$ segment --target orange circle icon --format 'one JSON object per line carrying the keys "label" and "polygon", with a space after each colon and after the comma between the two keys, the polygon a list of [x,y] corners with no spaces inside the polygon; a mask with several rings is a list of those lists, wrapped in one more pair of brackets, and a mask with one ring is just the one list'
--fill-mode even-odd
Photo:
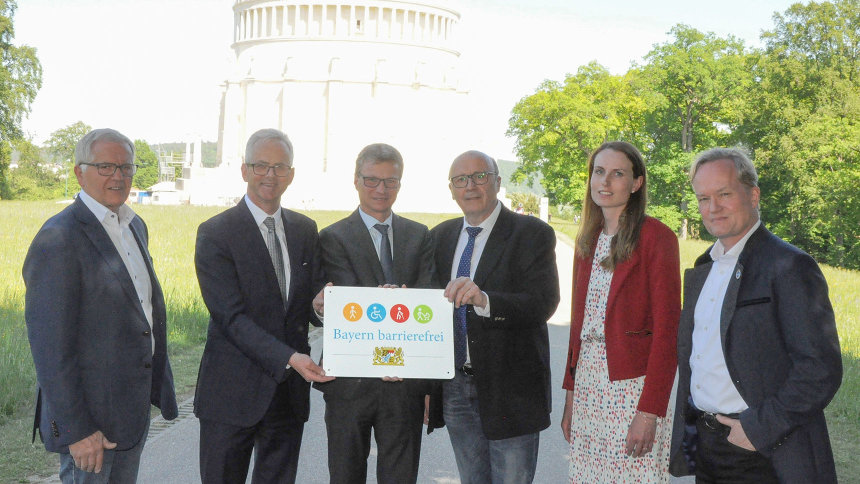
{"label": "orange circle icon", "polygon": [[343,313],[344,317],[347,321],[354,322],[359,320],[363,316],[363,311],[360,305],[356,303],[347,303],[343,309]]}

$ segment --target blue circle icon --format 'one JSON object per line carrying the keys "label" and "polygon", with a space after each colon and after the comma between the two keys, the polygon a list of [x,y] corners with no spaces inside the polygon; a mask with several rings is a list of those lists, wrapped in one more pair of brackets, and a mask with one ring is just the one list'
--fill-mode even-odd
{"label": "blue circle icon", "polygon": [[371,321],[376,322],[381,322],[386,316],[386,311],[385,307],[378,303],[374,303],[367,307],[366,315]]}

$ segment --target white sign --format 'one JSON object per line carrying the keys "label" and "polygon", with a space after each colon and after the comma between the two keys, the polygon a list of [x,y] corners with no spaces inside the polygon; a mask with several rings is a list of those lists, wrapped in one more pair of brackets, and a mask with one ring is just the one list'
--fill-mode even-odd
{"label": "white sign", "polygon": [[325,288],[323,367],[327,375],[346,377],[384,377],[449,379],[454,377],[453,306],[444,296],[441,289],[374,288],[359,287],[331,286]]}

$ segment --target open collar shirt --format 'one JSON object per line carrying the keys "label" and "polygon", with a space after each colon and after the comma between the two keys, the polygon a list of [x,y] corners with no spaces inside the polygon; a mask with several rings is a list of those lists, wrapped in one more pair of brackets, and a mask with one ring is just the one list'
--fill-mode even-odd
{"label": "open collar shirt", "polygon": [[[152,284],[142,251],[130,227],[130,223],[136,216],[135,212],[125,204],[121,205],[117,214],[101,204],[82,190],[78,196],[85,205],[102,225],[120,256],[133,283],[138,300],[141,305],[150,328],[153,324]],[[153,354],[155,347],[154,334],[150,330],[150,336]]]}
{"label": "open collar shirt", "polygon": [[696,407],[702,411],[727,414],[739,413],[749,408],[734,385],[728,371],[721,343],[721,314],[724,298],[731,278],[735,276],[738,259],[752,233],[762,224],[758,220],[747,233],[727,252],[720,240],[716,240],[710,252],[713,264],[699,296],[694,313],[693,343],[690,364],[692,372],[690,387],[691,396]]}

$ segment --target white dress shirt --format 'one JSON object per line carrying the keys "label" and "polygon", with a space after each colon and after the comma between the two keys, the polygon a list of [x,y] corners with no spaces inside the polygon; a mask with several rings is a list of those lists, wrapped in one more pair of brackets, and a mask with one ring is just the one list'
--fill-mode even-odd
{"label": "white dress shirt", "polygon": [[152,284],[143,254],[129,226],[136,215],[132,209],[125,204],[121,205],[117,214],[101,204],[82,190],[78,196],[100,222],[104,228],[121,258],[133,283],[138,299],[150,328],[150,336],[153,354],[155,348],[154,335],[152,331],[153,320],[152,289]]}
{"label": "white dress shirt", "polygon": [[[358,210],[360,216],[367,228],[372,240],[377,256],[381,260],[380,256],[382,236],[381,232],[374,227],[375,225],[380,223],[388,225],[388,235],[390,246],[393,252],[394,242],[393,228],[392,224],[393,214],[391,214],[386,218],[384,222],[380,222],[375,218],[367,214],[359,207]],[[393,253],[392,256],[393,261]]]}
{"label": "white dress shirt", "polygon": [[690,363],[692,372],[690,390],[694,404],[698,409],[708,412],[728,414],[742,412],[749,407],[740,395],[731,378],[727,368],[721,342],[721,311],[727,289],[732,277],[740,278],[740,272],[736,267],[739,256],[752,233],[761,225],[759,220],[730,250],[726,251],[721,241],[717,240],[710,252],[713,264],[699,296],[694,313],[694,325]]}
{"label": "white dress shirt", "polygon": [[268,248],[268,229],[264,223],[266,218],[273,217],[275,222],[275,229],[276,235],[280,243],[284,268],[285,292],[289,295],[291,267],[285,235],[285,229],[280,206],[274,214],[270,215],[257,206],[245,195],[244,199],[254,219],[257,224],[264,242]]}
{"label": "white dress shirt", "polygon": [[[473,278],[478,264],[489,237],[501,211],[501,202],[497,202],[496,206],[492,213],[476,227],[482,228],[481,232],[476,236],[472,253],[469,277]],[[456,278],[460,259],[465,249],[468,242],[469,236],[466,227],[473,227],[467,223],[464,216],[462,226],[455,251],[452,263],[451,276],[451,280]],[[475,313],[480,316],[488,318],[491,314],[489,297],[482,291],[487,301],[487,306],[484,308],[473,306]],[[470,357],[467,344],[467,349],[466,364],[470,364]]]}

